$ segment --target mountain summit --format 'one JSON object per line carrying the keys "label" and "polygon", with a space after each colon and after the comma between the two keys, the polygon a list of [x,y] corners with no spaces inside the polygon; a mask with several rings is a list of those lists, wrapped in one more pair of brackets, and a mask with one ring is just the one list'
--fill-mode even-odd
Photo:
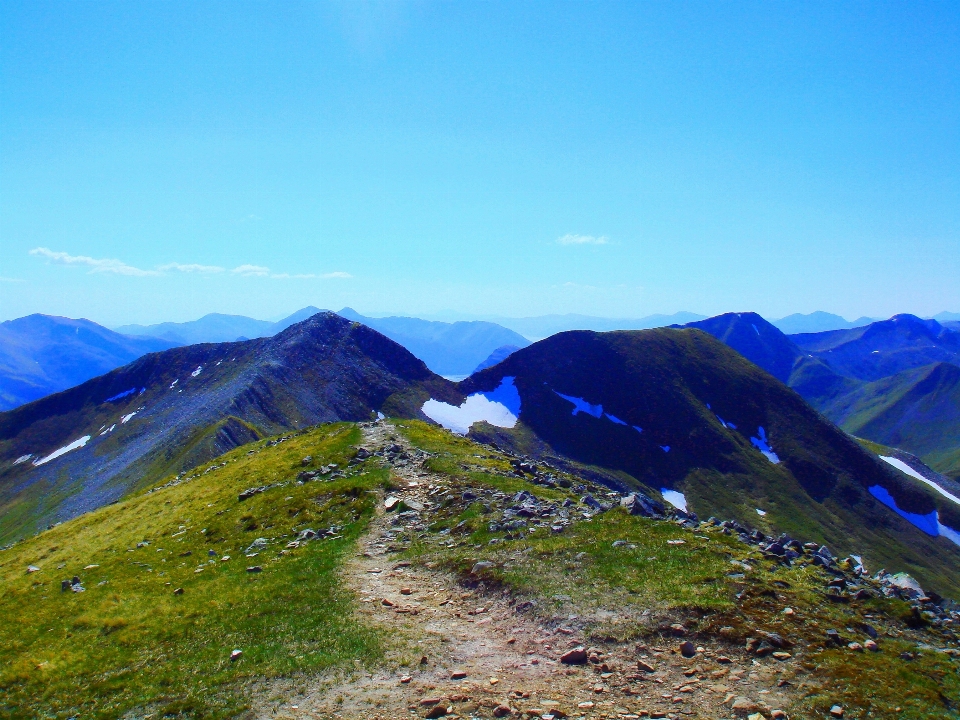
{"label": "mountain summit", "polygon": [[[448,392],[448,383],[434,374],[407,350],[371,329],[331,313],[320,313],[270,338],[230,343],[193,345],[153,354],[66,391],[0,415],[0,512],[6,515],[2,538],[20,530],[71,517],[111,501],[166,474],[190,468],[229,449],[262,436],[331,421],[371,419],[378,411],[409,416],[416,413],[415,396]],[[33,512],[11,516],[10,508],[24,502]],[[17,525],[13,517],[24,517],[24,526]]]}

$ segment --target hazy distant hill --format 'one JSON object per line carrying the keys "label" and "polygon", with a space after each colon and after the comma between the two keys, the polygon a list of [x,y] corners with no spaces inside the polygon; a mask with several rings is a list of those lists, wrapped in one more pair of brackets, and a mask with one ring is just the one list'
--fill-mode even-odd
{"label": "hazy distant hill", "polygon": [[862,317],[853,321],[848,321],[841,316],[821,311],[817,311],[809,314],[793,314],[770,322],[786,334],[811,333],[853,328],[867,325],[876,320],[872,318]]}
{"label": "hazy distant hill", "polygon": [[125,364],[147,353],[170,348],[178,343],[152,337],[128,337],[86,320],[36,314],[0,323],[0,410],[7,410],[78,384]]}
{"label": "hazy distant hill", "polygon": [[538,340],[560,332],[572,330],[590,330],[600,332],[620,330],[633,330],[648,329],[686,323],[707,317],[691,312],[682,311],[671,315],[656,314],[636,319],[624,318],[608,318],[574,314],[559,314],[521,318],[501,317],[493,317],[491,320],[532,340]]}
{"label": "hazy distant hill", "polygon": [[508,345],[524,347],[530,344],[527,339],[513,331],[494,323],[482,321],[464,321],[449,323],[406,317],[371,318],[363,316],[350,308],[344,308],[338,313],[343,317],[362,323],[377,330],[403,346],[426,363],[431,370],[439,374],[449,376],[467,376],[496,349]]}
{"label": "hazy distant hill", "polygon": [[238,315],[230,315],[210,313],[197,320],[180,323],[168,322],[148,326],[136,325],[128,325],[117,328],[117,332],[133,335],[147,335],[166,339],[177,344],[184,345],[213,342],[232,342],[240,338],[249,339],[271,336],[297,322],[304,320],[321,311],[311,306],[298,311],[278,322],[265,321]]}
{"label": "hazy distant hill", "polygon": [[326,421],[371,419],[378,410],[412,417],[418,408],[404,393],[443,393],[451,384],[434,374],[407,350],[374,330],[326,312],[291,327],[274,337],[233,343],[192,345],[155,353],[71,389],[0,414],[0,538],[98,507],[166,474],[188,468],[259,437]]}

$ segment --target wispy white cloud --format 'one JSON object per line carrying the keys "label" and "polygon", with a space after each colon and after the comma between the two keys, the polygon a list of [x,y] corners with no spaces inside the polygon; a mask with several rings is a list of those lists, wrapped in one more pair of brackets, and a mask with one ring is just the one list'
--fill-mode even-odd
{"label": "wispy white cloud", "polygon": [[582,245],[586,244],[599,245],[603,245],[608,244],[608,238],[605,236],[598,236],[574,234],[567,234],[557,239],[557,243],[563,245]]}
{"label": "wispy white cloud", "polygon": [[0,282],[7,282],[12,283],[25,282],[25,280],[21,278],[12,278],[8,277],[0,276]]}
{"label": "wispy white cloud", "polygon": [[209,274],[220,273],[225,271],[224,267],[194,264],[169,263],[158,267],[158,271],[168,271],[173,270],[186,273],[200,273]]}
{"label": "wispy white cloud", "polygon": [[[146,270],[135,267],[116,259],[99,259],[86,256],[76,256],[63,252],[53,251],[43,247],[39,247],[29,251],[33,255],[45,258],[50,261],[57,264],[89,267],[91,273],[111,273],[132,276],[160,276],[172,272],[192,274],[216,274],[228,272],[224,267],[191,263],[181,263],[173,262],[158,266],[153,270]],[[250,264],[242,264],[228,271],[237,277],[264,277],[274,279],[348,279],[353,277],[350,273],[339,271],[322,274],[306,273],[273,273],[269,267]],[[20,280],[0,277],[1,282],[19,282]]]}
{"label": "wispy white cloud", "polygon": [[145,270],[127,264],[120,260],[105,258],[99,259],[86,256],[77,256],[62,252],[51,251],[47,248],[40,247],[29,250],[30,254],[42,257],[56,264],[83,266],[89,267],[91,273],[107,273],[130,276],[156,276],[162,274],[157,270]]}
{"label": "wispy white cloud", "polygon": [[271,275],[270,270],[268,267],[245,264],[237,267],[231,270],[232,273],[246,277],[263,277]]}

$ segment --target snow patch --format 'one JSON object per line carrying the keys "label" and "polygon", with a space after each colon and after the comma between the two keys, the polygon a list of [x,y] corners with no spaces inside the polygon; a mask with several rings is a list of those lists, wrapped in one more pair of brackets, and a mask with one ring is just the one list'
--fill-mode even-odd
{"label": "snow patch", "polygon": [[518,420],[521,405],[519,393],[514,385],[514,376],[503,377],[500,384],[495,390],[471,394],[459,407],[430,398],[420,409],[427,417],[455,433],[463,435],[467,434],[474,423],[484,421],[498,427],[513,428]]}
{"label": "snow patch", "polygon": [[669,445],[664,445],[662,446],[659,447],[666,453],[670,453],[669,452],[671,448]]}
{"label": "snow patch", "polygon": [[672,505],[672,506],[685,512],[687,512],[687,502],[683,493],[673,490],[662,488],[661,493],[665,501]]}
{"label": "snow patch", "polygon": [[955,503],[960,504],[960,498],[948,492],[932,481],[926,478],[907,464],[897,458],[880,455],[880,459],[884,461],[906,474],[930,486],[942,495]]}
{"label": "snow patch", "polygon": [[382,420],[385,419],[385,415],[381,412],[380,413],[378,410],[377,415],[378,420]]}
{"label": "snow patch", "polygon": [[756,325],[755,324],[751,324],[757,335],[760,336],[760,333]]}
{"label": "snow patch", "polygon": [[919,529],[932,536],[939,536],[939,526],[938,513],[935,509],[930,513],[925,515],[910,513],[899,508],[895,500],[892,496],[886,489],[879,485],[875,485],[867,488],[871,495]]}
{"label": "snow patch", "polygon": [[26,454],[16,459],[13,463],[13,465],[18,465],[31,459],[34,456],[31,454]]}
{"label": "snow patch", "polygon": [[643,431],[641,427],[635,425],[631,426],[639,433],[642,433]]}
{"label": "snow patch", "polygon": [[121,424],[125,424],[130,420],[136,415],[138,411],[134,411],[121,417]]}
{"label": "snow patch", "polygon": [[723,427],[736,430],[737,426],[731,422],[724,421],[719,415],[715,415]]}
{"label": "snow patch", "polygon": [[756,511],[758,515],[762,517],[767,515],[767,512],[761,509],[757,508]]}
{"label": "snow patch", "polygon": [[762,426],[758,428],[758,437],[751,437],[750,441],[768,460],[774,464],[779,464],[780,460],[768,443],[764,429]]}
{"label": "snow patch", "polygon": [[114,424],[102,430],[99,434],[99,436],[102,436],[107,434],[114,430],[116,426],[116,424]]}
{"label": "snow patch", "polygon": [[202,371],[202,366],[198,366],[191,374],[191,377],[196,377],[200,375]]}
{"label": "snow patch", "polygon": [[555,394],[573,404],[572,415],[576,416],[580,412],[584,412],[596,418],[600,418],[603,414],[603,409],[602,404],[592,405],[583,399],[578,397],[565,395],[554,390]]}
{"label": "snow patch", "polygon": [[71,451],[84,447],[91,438],[91,435],[86,435],[58,449],[52,453],[44,457],[34,461],[34,466],[39,466],[47,463]]}
{"label": "snow patch", "polygon": [[177,384],[179,379],[175,379],[170,385],[168,389],[173,389],[176,384]]}
{"label": "snow patch", "polygon": [[605,417],[616,424],[627,426],[629,424],[624,421],[616,417],[609,413],[604,413]]}

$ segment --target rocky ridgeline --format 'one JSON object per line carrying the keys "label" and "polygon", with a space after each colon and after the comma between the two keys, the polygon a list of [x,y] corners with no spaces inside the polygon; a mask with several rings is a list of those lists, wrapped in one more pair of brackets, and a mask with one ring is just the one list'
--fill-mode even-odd
{"label": "rocky ridgeline", "polygon": [[[923,589],[915,579],[906,573],[888,574],[884,569],[870,576],[858,554],[840,558],[818,543],[800,541],[783,533],[775,538],[733,520],[708,519],[702,522],[695,513],[668,507],[638,491],[611,490],[597,483],[562,472],[550,464],[492,448],[495,453],[477,457],[508,460],[512,475],[544,487],[568,490],[580,496],[578,501],[569,498],[559,501],[542,499],[526,490],[510,494],[490,488],[469,487],[458,493],[440,485],[414,486],[385,500],[386,511],[397,511],[391,522],[392,528],[381,537],[391,551],[403,550],[415,536],[422,540],[434,535],[439,542],[455,545],[450,539],[465,529],[465,523],[430,534],[429,527],[441,509],[447,515],[460,513],[473,503],[480,503],[482,514],[489,516],[488,531],[505,534],[488,540],[492,544],[523,537],[532,532],[562,533],[573,524],[620,507],[635,515],[676,524],[694,532],[712,529],[759,550],[766,560],[789,566],[815,565],[823,571],[825,601],[843,603],[879,597],[898,598],[909,603],[913,614],[908,623],[917,627],[929,625],[939,628],[945,640],[958,640],[953,628],[960,622],[960,604]],[[434,455],[418,449],[406,449],[395,441],[375,450],[360,446],[352,463],[378,457],[387,466],[410,467],[421,465]],[[855,650],[876,650],[876,632],[865,631],[868,638],[864,643],[846,639],[832,629],[824,636],[828,645],[844,644]],[[784,650],[783,639],[760,638],[748,644],[748,651],[760,657]],[[462,465],[461,469],[491,472],[489,467]],[[731,578],[746,577],[743,572],[734,572]],[[613,546],[629,546],[622,539]],[[744,562],[742,570],[752,569]]]}

